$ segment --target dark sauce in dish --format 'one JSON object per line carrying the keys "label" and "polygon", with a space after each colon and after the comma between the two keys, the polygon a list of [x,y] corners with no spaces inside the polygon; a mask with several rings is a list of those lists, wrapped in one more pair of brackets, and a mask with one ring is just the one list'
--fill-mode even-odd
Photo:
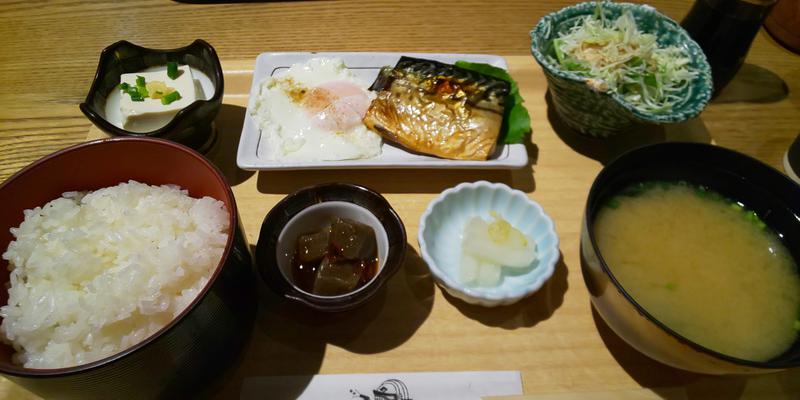
{"label": "dark sauce in dish", "polygon": [[350,219],[336,217],[332,219],[331,224],[322,230],[301,235],[297,238],[292,263],[292,274],[295,285],[305,291],[316,295],[331,296],[349,293],[365,285],[375,276],[378,270],[377,242],[374,230],[369,226]]}

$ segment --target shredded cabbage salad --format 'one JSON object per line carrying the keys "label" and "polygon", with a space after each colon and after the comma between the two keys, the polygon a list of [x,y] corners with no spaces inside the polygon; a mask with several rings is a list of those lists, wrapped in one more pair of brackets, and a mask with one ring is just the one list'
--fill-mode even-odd
{"label": "shredded cabbage salad", "polygon": [[685,50],[675,46],[659,47],[656,35],[640,32],[631,13],[627,10],[614,21],[606,19],[599,4],[595,13],[585,17],[568,31],[562,33],[552,41],[555,59],[550,59],[562,68],[587,78],[587,84],[595,90],[603,92],[608,91],[617,92],[630,104],[641,111],[657,113],[668,111],[684,97],[684,90],[697,73],[689,68],[690,60]]}

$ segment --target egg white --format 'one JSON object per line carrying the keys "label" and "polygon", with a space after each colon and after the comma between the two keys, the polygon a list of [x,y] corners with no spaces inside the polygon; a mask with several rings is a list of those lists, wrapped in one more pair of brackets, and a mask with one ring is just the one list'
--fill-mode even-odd
{"label": "egg white", "polygon": [[368,85],[357,78],[349,71],[343,61],[338,58],[315,58],[304,63],[294,64],[284,73],[277,76],[267,78],[261,82],[259,94],[254,104],[253,117],[258,121],[262,134],[259,151],[259,156],[272,160],[301,161],[322,161],[372,158],[381,154],[381,137],[364,126],[359,117],[356,125],[334,130],[325,129],[312,121],[306,108],[290,95],[291,90],[310,90],[330,82],[342,81],[349,82],[359,87],[370,101],[376,96],[367,89]]}

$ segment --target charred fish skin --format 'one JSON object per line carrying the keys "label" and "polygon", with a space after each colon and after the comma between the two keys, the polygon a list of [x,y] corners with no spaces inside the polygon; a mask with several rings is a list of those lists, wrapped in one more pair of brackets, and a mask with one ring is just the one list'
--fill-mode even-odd
{"label": "charred fish skin", "polygon": [[403,56],[394,67],[383,67],[370,89],[378,92],[363,120],[366,126],[382,135],[386,139],[401,145],[411,151],[450,159],[471,160],[486,160],[494,151],[502,123],[505,101],[510,89],[508,82],[489,76],[440,62]]}
{"label": "charred fish skin", "polygon": [[419,83],[421,89],[432,93],[444,81],[457,84],[465,93],[470,104],[477,107],[484,108],[502,113],[505,105],[505,100],[510,91],[510,84],[503,80],[449,64],[431,60],[402,56],[397,63],[394,68],[386,67],[382,68],[377,78],[369,89],[375,91],[386,90],[396,78],[404,78]]}

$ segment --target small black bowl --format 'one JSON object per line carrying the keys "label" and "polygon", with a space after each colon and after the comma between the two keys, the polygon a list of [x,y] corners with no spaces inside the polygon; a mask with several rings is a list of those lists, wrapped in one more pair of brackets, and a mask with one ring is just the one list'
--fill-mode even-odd
{"label": "small black bowl", "polygon": [[674,367],[707,374],[729,374],[762,373],[800,366],[800,339],[782,355],[765,362],[756,362],[728,356],[699,345],[682,336],[658,320],[632,298],[617,280],[600,253],[594,231],[594,221],[600,209],[607,200],[631,184],[648,180],[683,181],[707,187],[754,210],[768,226],[780,235],[781,239],[796,261],[800,259],[800,187],[778,171],[754,159],[731,150],[712,145],[693,143],[662,143],[632,150],[607,165],[596,178],[588,196],[582,228],[581,241],[582,273],[594,306],[605,321],[627,343],[651,358]]}
{"label": "small black bowl", "polygon": [[[224,89],[223,74],[219,59],[213,47],[205,41],[198,39],[186,47],[168,50],[148,49],[123,40],[110,45],[102,51],[94,80],[85,100],[79,107],[89,120],[105,132],[117,136],[144,136],[161,138],[177,142],[202,152],[206,151],[213,145],[215,134],[212,124],[221,106]],[[106,100],[111,92],[118,89],[121,74],[139,72],[150,67],[166,65],[169,60],[200,70],[209,77],[214,86],[214,94],[208,100],[197,100],[177,113],[169,123],[160,129],[142,133],[127,131],[106,120],[105,109]]]}
{"label": "small black bowl", "polygon": [[[272,290],[285,298],[305,305],[319,311],[334,312],[349,310],[358,307],[374,296],[402,264],[405,256],[406,234],[402,221],[385,198],[376,192],[362,186],[350,184],[333,183],[307,187],[285,197],[267,215],[262,225],[256,251],[256,261],[261,277]],[[372,226],[378,239],[379,269],[375,277],[368,283],[352,292],[336,296],[320,296],[303,291],[292,282],[290,267],[290,255],[286,253],[291,250],[298,235],[321,227],[329,221],[332,215],[355,219]]]}

